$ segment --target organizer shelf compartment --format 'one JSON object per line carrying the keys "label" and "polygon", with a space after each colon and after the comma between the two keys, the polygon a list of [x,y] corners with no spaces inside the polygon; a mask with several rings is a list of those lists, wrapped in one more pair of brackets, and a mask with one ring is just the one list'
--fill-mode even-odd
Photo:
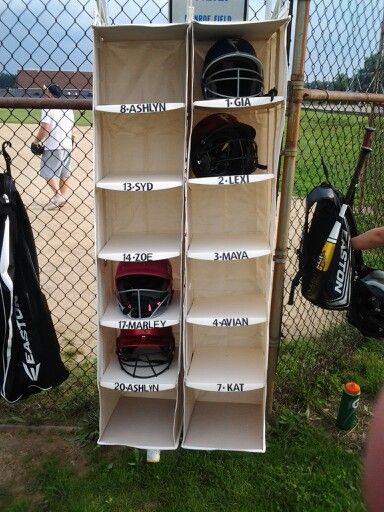
{"label": "organizer shelf compartment", "polygon": [[112,259],[116,261],[144,261],[169,258],[179,255],[181,250],[182,220],[180,213],[182,209],[182,188],[176,188],[152,192],[140,192],[132,194],[107,190],[97,189],[95,194],[97,208],[96,212],[97,224],[96,250],[99,258],[104,259]]}
{"label": "organizer shelf compartment", "polygon": [[[234,187],[205,187],[198,185],[190,185],[188,192],[187,215],[188,231],[188,247],[192,244],[193,240],[201,238],[200,245],[201,250],[201,241],[211,237],[213,245],[217,237],[221,239],[224,235],[230,245],[232,238],[237,246],[236,240],[244,239],[245,245],[237,249],[245,251],[253,246],[255,249],[255,243],[260,245],[263,250],[272,243],[271,230],[275,219],[270,215],[270,204],[274,196],[273,181],[268,180]],[[208,242],[207,248],[211,247]]]}
{"label": "organizer shelf compartment", "polygon": [[238,451],[265,452],[265,425],[264,405],[265,395],[264,390],[259,390],[235,393],[218,393],[207,391],[199,391],[186,387],[186,402],[184,414],[184,434],[182,446],[189,449],[222,450]]}
{"label": "organizer shelf compartment", "polygon": [[100,319],[100,324],[106,327],[124,329],[146,329],[167,327],[179,324],[181,318],[180,307],[181,309],[180,292],[175,292],[171,302],[167,309],[157,316],[146,319],[135,319],[129,318],[121,312],[115,297],[109,302]]}
{"label": "organizer shelf compartment", "polygon": [[267,365],[266,355],[268,344],[268,327],[266,323],[239,328],[227,327],[219,328],[188,324],[186,328],[186,342],[184,354],[185,382],[188,387],[203,390],[221,392],[246,391],[263,388],[265,384]]}
{"label": "organizer shelf compartment", "polygon": [[154,233],[136,234],[129,233],[122,235],[116,235],[111,237],[98,254],[98,258],[107,260],[140,262],[163,259],[172,258],[180,255],[181,248],[180,235],[176,234],[172,235]]}
{"label": "organizer shelf compartment", "polygon": [[133,181],[134,177],[137,182],[167,179],[171,178],[179,181],[183,176],[185,164],[185,157],[184,152],[186,132],[186,108],[157,114],[128,116],[95,111],[95,131],[97,149],[95,153],[95,179],[97,183],[104,179],[123,176]]}
{"label": "organizer shelf compartment", "polygon": [[[281,99],[255,107],[249,108],[228,108],[224,110],[219,108],[194,108],[193,113],[193,127],[210,115],[223,113],[233,115],[238,121],[254,128],[256,133],[255,140],[257,147],[257,159],[259,164],[266,166],[266,170],[257,168],[254,173],[246,175],[249,177],[241,177],[241,168],[238,169],[239,176],[221,176],[217,183],[218,185],[231,184],[241,185],[271,179],[268,175],[272,174],[276,176],[279,162],[280,150],[280,144],[276,145],[276,139],[280,142],[284,128],[285,100]],[[198,183],[192,169],[189,175],[189,183]],[[212,177],[206,180],[208,185]]]}
{"label": "organizer shelf compartment", "polygon": [[180,434],[180,423],[179,419],[180,414],[177,410],[177,391],[163,391],[156,393],[135,393],[129,394],[107,389],[100,388],[100,436],[97,444],[106,445],[119,445],[147,449],[174,450],[178,445],[178,438]]}
{"label": "organizer shelf compartment", "polygon": [[105,372],[101,377],[100,382],[100,387],[122,391],[136,391],[147,392],[164,391],[173,389],[177,386],[179,369],[179,351],[178,348],[175,352],[173,360],[168,370],[158,376],[151,376],[154,373],[148,368],[140,373],[145,374],[146,378],[136,378],[127,374],[126,372],[122,370],[117,357],[112,358]]}
{"label": "organizer shelf compartment", "polygon": [[228,297],[218,294],[215,296],[194,298],[186,319],[187,323],[218,327],[241,327],[266,322],[268,318],[266,302],[262,294],[239,294]]}
{"label": "organizer shelf compartment", "polygon": [[94,27],[95,64],[98,79],[95,83],[96,94],[95,103],[96,107],[103,105],[133,104],[153,102],[177,103],[186,103],[186,96],[187,42],[188,24],[175,24],[173,25],[140,25],[108,26]]}
{"label": "organizer shelf compartment", "polygon": [[[258,59],[262,62],[264,74],[264,92],[267,93],[271,88],[276,88],[279,96],[286,96],[287,78],[286,37],[286,29],[289,19],[283,18],[273,20],[249,22],[215,24],[206,22],[194,22],[193,27],[193,101],[204,101],[200,82],[205,57],[210,47],[218,40],[224,38],[242,38],[250,42],[254,48]],[[259,99],[262,103],[264,98]]]}
{"label": "organizer shelf compartment", "polygon": [[255,258],[271,254],[271,248],[267,241],[260,234],[250,235],[232,235],[229,237],[226,235],[208,235],[200,234],[192,237],[187,253],[189,258],[207,260],[221,261],[236,260],[241,260]]}
{"label": "organizer shelf compartment", "polygon": [[247,347],[226,347],[210,346],[208,347],[199,347],[194,354],[189,371],[185,378],[185,382],[188,387],[209,391],[224,392],[241,391],[247,391],[262,388],[265,384],[265,355],[260,349]]}

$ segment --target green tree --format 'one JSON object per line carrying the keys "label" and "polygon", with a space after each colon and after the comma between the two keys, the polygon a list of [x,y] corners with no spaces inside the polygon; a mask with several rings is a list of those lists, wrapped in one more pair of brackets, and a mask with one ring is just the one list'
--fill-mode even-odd
{"label": "green tree", "polygon": [[7,73],[0,73],[0,88],[5,88],[14,87],[16,83],[16,75],[11,74]]}
{"label": "green tree", "polygon": [[344,91],[348,90],[349,86],[349,80],[350,82],[348,75],[344,73],[338,73],[332,83],[332,89],[336,91]]}
{"label": "green tree", "polygon": [[375,74],[378,71],[380,78],[378,85],[377,92],[383,92],[384,70],[384,62],[381,58],[380,67],[382,69],[377,69],[379,61],[379,53],[374,54],[366,58],[363,67],[356,74],[353,78],[353,88],[356,90],[366,92],[364,91],[375,92],[373,90]]}

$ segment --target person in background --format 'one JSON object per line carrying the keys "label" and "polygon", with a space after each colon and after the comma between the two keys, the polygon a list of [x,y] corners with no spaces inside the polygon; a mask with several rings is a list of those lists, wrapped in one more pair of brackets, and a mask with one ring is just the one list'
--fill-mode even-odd
{"label": "person in background", "polygon": [[[362,473],[362,482],[364,499],[368,512],[384,512],[384,439],[383,435],[384,429],[384,388],[382,388],[374,408],[373,417],[370,423],[363,456]],[[355,250],[366,250],[384,247],[384,225],[367,231],[352,238],[352,248]]]}
{"label": "person in background", "polygon": [[352,244],[352,249],[357,250],[363,250],[379,248],[384,247],[384,226],[374,228],[352,238],[351,242]]}
{"label": "person in background", "polygon": [[[73,131],[74,123],[74,115],[72,110],[68,109],[43,109],[42,112],[40,125],[31,145],[31,150],[33,154],[41,155],[41,159],[40,174],[47,182],[54,194],[50,200],[47,207],[49,209],[57,208],[63,206],[66,202],[71,192],[67,182],[71,174],[71,153],[74,141]],[[56,84],[52,83],[47,86],[44,85],[43,89],[46,95],[51,98],[60,98],[62,94],[62,89]]]}

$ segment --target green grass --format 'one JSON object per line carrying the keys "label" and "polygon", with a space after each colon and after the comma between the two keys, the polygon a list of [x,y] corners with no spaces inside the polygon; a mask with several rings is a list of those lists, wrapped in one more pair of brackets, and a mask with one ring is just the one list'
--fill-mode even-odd
{"label": "green grass", "polygon": [[[362,139],[364,128],[368,123],[368,118],[363,115],[316,112],[307,110],[302,112],[294,192],[298,197],[305,197],[310,190],[325,180],[320,157],[324,157],[330,172],[330,179],[334,186],[342,192],[346,190],[356,163]],[[360,189],[364,196],[364,205],[377,202],[378,193],[377,188],[377,180],[382,180],[383,128],[383,121],[378,117],[374,124],[376,128],[372,144],[373,152],[369,169],[369,173],[365,179],[365,186],[360,183]],[[360,199],[357,193],[356,202]]]}
{"label": "green grass", "polygon": [[4,401],[0,401],[0,411],[1,423],[6,424],[39,425],[43,424],[64,425],[77,425],[89,410],[97,410],[98,400],[96,382],[96,362],[88,360],[79,363],[63,358],[66,366],[70,372],[68,379],[58,387],[48,392],[35,395],[25,400],[11,405]]}
{"label": "green grass", "polygon": [[[384,345],[379,341],[362,338],[353,327],[342,325],[325,332],[320,338],[285,342],[282,343],[278,377],[278,388],[275,419],[267,430],[267,453],[261,454],[191,451],[162,452],[160,464],[146,464],[144,451],[125,448],[115,449],[96,446],[98,421],[97,396],[85,392],[89,384],[84,375],[84,368],[73,368],[72,380],[54,392],[62,410],[57,420],[67,416],[79,419],[82,411],[81,430],[71,437],[85,461],[85,467],[80,472],[59,454],[42,456],[37,469],[29,473],[25,486],[39,496],[31,502],[26,494],[13,495],[9,489],[0,489],[0,509],[5,512],[121,512],[143,512],[147,511],[168,512],[364,512],[361,491],[361,449],[363,436],[366,432],[372,403],[384,380]],[[350,433],[340,433],[334,426],[343,383],[353,378],[362,386],[362,398],[357,412],[360,424]],[[94,366],[87,368],[94,379]]]}
{"label": "green grass", "polygon": [[326,419],[335,418],[338,402],[343,384],[350,380],[354,380],[360,384],[362,391],[362,402],[370,406],[384,382],[384,346],[382,341],[364,338],[350,324],[342,324],[325,332],[318,338],[301,340],[283,341],[281,347],[277,379],[278,385],[278,402],[299,411],[304,411],[310,409]]}
{"label": "green grass", "polygon": [[[0,108],[0,121],[4,123],[29,124],[35,124],[40,122],[41,116],[41,109],[18,109],[16,108],[12,109]],[[75,122],[76,126],[90,126],[92,123],[92,111],[84,111],[74,110],[75,118]]]}
{"label": "green grass", "polygon": [[346,448],[341,442],[336,442],[324,432],[311,426],[303,415],[295,414],[286,410],[281,412],[279,421],[271,428],[268,437],[268,449],[266,454],[241,454],[225,452],[198,452],[182,450],[175,452],[162,452],[160,464],[146,464],[143,459],[143,452],[126,448],[112,453],[108,448],[86,449],[87,469],[79,475],[67,462],[55,457],[43,457],[38,472],[30,476],[31,480],[26,483],[42,496],[38,503],[29,506],[26,497],[14,497],[4,490],[1,510],[5,512],[35,512],[39,511],[60,512],[141,512],[145,511],[168,512],[336,512],[359,512],[364,510],[360,490],[360,457]]}

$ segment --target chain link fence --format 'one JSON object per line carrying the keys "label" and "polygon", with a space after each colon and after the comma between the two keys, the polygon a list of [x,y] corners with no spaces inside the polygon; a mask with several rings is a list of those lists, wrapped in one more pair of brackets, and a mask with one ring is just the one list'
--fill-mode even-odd
{"label": "chain link fence", "polygon": [[[38,395],[23,403],[11,406],[1,403],[2,423],[18,423],[49,422],[59,424],[75,424],[79,415],[97,404],[95,354],[95,274],[93,241],[92,110],[76,108],[75,145],[72,155],[72,175],[68,182],[71,194],[65,207],[51,211],[46,209],[51,193],[44,180],[38,175],[40,161],[29,148],[41,117],[40,109],[34,107],[33,101],[42,96],[42,84],[55,81],[63,88],[65,96],[74,100],[92,100],[92,22],[96,5],[94,0],[11,0],[0,3],[0,27],[2,38],[0,45],[0,98],[7,98],[12,103],[0,109],[0,139],[12,141],[13,172],[18,189],[28,210],[37,245],[42,286],[50,307],[62,350],[62,358],[72,374],[67,382],[52,392]],[[295,253],[304,213],[304,198],[309,190],[323,180],[320,157],[324,156],[328,163],[334,185],[344,191],[358,152],[363,128],[368,122],[376,127],[374,155],[356,198],[359,227],[364,229],[383,223],[383,110],[368,104],[304,103],[291,223],[282,330],[283,340],[279,370],[287,375],[302,357],[314,357],[316,346],[308,344],[309,339],[327,338],[328,348],[344,335],[345,320],[342,314],[334,314],[310,307],[297,292],[294,306],[287,306],[290,283],[297,266]],[[383,92],[383,57],[381,29],[384,11],[381,0],[342,2],[335,0],[312,0],[306,67],[307,87],[376,92]],[[168,19],[168,0],[109,1],[108,5],[111,23],[165,23]],[[271,2],[251,0],[249,4],[249,19],[262,19]],[[31,98],[27,108],[19,108],[16,101],[21,98]],[[379,250],[369,261],[378,265],[383,259]]]}

